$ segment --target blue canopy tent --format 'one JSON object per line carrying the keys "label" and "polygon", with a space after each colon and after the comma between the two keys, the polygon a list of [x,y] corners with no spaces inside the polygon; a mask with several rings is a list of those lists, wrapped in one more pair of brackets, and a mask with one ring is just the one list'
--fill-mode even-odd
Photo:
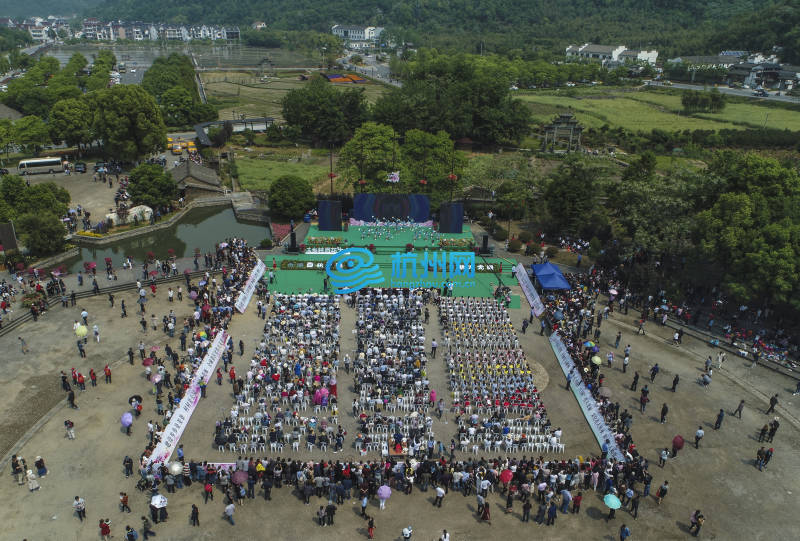
{"label": "blue canopy tent", "polygon": [[549,263],[537,264],[532,265],[533,272],[537,279],[543,290],[553,290],[570,289],[570,285],[556,265]]}

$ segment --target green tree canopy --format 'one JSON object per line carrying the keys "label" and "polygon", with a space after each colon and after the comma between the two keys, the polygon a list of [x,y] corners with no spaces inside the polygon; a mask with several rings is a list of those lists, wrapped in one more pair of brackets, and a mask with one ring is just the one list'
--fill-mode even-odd
{"label": "green tree canopy", "polygon": [[86,144],[91,141],[91,113],[88,103],[84,98],[78,99],[67,99],[59,101],[54,105],[50,113],[49,126],[49,131],[53,141],[63,142],[69,146]]}
{"label": "green tree canopy", "polygon": [[32,115],[21,118],[14,123],[15,138],[15,142],[24,147],[26,151],[36,154],[46,145],[50,143],[50,136],[47,124],[40,118]]}
{"label": "green tree canopy", "polygon": [[300,89],[292,90],[285,95],[282,102],[283,117],[289,125],[297,128],[302,138],[317,146],[339,145],[351,137],[355,130],[367,119],[368,113],[364,91],[357,88],[340,91],[320,76],[313,76],[309,84]]}
{"label": "green tree canopy", "polygon": [[291,175],[284,175],[275,180],[269,188],[269,204],[272,215],[281,219],[299,219],[306,212],[314,207],[316,203],[311,185],[304,179]]}
{"label": "green tree canopy", "polygon": [[150,153],[162,151],[166,141],[166,128],[162,119],[161,112],[153,97],[138,85],[117,85],[111,88],[96,93],[91,96],[90,106],[93,111],[93,130],[96,137],[102,140],[105,155],[125,161],[134,161]]}
{"label": "green tree canopy", "polygon": [[175,198],[177,194],[177,188],[174,179],[160,165],[152,164],[142,164],[131,171],[128,191],[134,204],[148,206],[155,210],[169,205]]}
{"label": "green tree canopy", "polygon": [[49,212],[42,213],[28,213],[21,215],[16,223],[17,227],[21,232],[21,239],[25,247],[33,254],[39,256],[44,256],[59,253],[64,250],[66,230],[59,217]]}

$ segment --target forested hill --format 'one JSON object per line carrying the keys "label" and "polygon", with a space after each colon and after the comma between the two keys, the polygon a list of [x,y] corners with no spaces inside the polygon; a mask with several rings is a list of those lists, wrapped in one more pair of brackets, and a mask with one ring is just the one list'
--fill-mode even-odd
{"label": "forested hill", "polygon": [[462,47],[468,40],[485,42],[499,48],[552,44],[560,46],[565,41],[622,42],[633,47],[657,46],[664,48],[683,43],[691,30],[708,23],[718,25],[730,17],[772,5],[775,0],[717,0],[706,2],[694,0],[517,0],[229,0],[222,2],[215,0],[106,0],[89,13],[110,19],[161,21],[188,24],[207,22],[245,25],[253,21],[265,21],[274,29],[329,31],[330,26],[337,23],[368,24],[386,27],[407,40],[424,45],[459,43]]}

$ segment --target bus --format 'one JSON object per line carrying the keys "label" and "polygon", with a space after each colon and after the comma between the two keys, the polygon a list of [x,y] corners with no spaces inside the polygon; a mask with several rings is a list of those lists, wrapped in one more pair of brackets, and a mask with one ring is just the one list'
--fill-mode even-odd
{"label": "bus", "polygon": [[64,172],[64,165],[61,158],[55,157],[53,158],[47,158],[29,159],[21,160],[18,165],[18,171],[20,175],[23,175],[39,173],[47,173]]}

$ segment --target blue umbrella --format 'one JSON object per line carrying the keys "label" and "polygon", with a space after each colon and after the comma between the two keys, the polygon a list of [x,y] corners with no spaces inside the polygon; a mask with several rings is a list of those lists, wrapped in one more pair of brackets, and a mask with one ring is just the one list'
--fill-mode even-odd
{"label": "blue umbrella", "polygon": [[123,427],[128,427],[132,425],[133,421],[133,417],[131,413],[129,412],[125,412],[121,417],[121,423]]}
{"label": "blue umbrella", "polygon": [[621,502],[617,496],[613,494],[607,494],[604,498],[604,504],[611,509],[619,509],[621,506]]}
{"label": "blue umbrella", "polygon": [[559,321],[563,319],[564,317],[563,312],[559,310],[554,313],[554,318]]}

